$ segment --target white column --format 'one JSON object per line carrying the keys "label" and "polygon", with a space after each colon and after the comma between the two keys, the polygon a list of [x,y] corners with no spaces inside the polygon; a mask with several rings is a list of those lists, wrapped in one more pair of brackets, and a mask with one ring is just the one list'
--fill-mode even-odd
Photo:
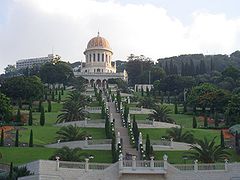
{"label": "white column", "polygon": [[164,170],[167,170],[167,163],[168,157],[165,153],[163,157],[164,163]]}
{"label": "white column", "polygon": [[194,163],[194,171],[197,172],[198,170],[198,160],[195,160]]}
{"label": "white column", "polygon": [[56,171],[60,170],[59,169],[59,161],[60,157],[57,156],[56,159]]}
{"label": "white column", "polygon": [[121,143],[120,140],[120,132],[118,132],[117,135],[117,143],[120,144]]}
{"label": "white column", "polygon": [[133,155],[132,158],[132,170],[136,170],[136,156]]}
{"label": "white column", "polygon": [[88,164],[89,160],[88,158],[85,158],[85,171],[88,171],[89,169],[89,162]]}
{"label": "white column", "polygon": [[123,157],[122,152],[119,156],[119,169],[122,170],[123,168]]}
{"label": "white column", "polygon": [[150,157],[151,161],[150,159],[150,165],[152,171],[154,168],[154,159],[153,161],[154,157],[152,156]]}

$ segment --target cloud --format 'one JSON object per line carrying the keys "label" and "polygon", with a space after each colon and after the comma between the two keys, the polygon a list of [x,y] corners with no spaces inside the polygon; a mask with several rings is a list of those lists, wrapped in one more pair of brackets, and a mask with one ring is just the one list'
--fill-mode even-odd
{"label": "cloud", "polygon": [[126,59],[130,53],[139,54],[143,54],[155,60],[161,57],[192,53],[230,53],[239,48],[240,42],[240,18],[231,19],[227,18],[225,14],[213,14],[209,12],[198,11],[191,14],[192,18],[192,22],[186,26],[178,17],[171,16],[165,8],[148,4],[121,4],[117,1],[71,0],[15,0],[11,5],[8,15],[7,22],[0,26],[0,73],[7,64],[13,64],[19,59],[32,57],[45,56],[52,52],[52,47],[55,53],[59,54],[68,61],[84,60],[83,50],[84,52],[87,42],[94,36],[96,36],[98,29],[102,36],[109,40],[111,46],[114,52],[114,59]]}

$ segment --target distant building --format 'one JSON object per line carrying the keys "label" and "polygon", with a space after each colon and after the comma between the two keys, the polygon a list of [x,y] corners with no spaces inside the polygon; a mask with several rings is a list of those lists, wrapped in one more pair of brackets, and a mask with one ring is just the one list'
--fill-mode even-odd
{"label": "distant building", "polygon": [[153,85],[151,84],[135,84],[135,88],[134,89],[137,93],[137,91],[141,91],[142,88],[144,92],[146,92],[148,88],[149,92],[153,87]]}
{"label": "distant building", "polygon": [[90,40],[87,45],[87,47],[84,53],[86,61],[86,62],[81,64],[81,72],[74,72],[75,76],[81,76],[86,79],[88,80],[89,84],[94,85],[92,84],[96,84],[99,86],[103,86],[107,83],[108,79],[115,79],[119,78],[124,80],[125,81],[129,80],[128,79],[127,71],[123,70],[123,72],[116,73],[116,63],[112,61],[112,58],[113,52],[107,40],[99,35],[99,32],[98,35]]}
{"label": "distant building", "polygon": [[59,55],[53,54],[48,54],[48,56],[46,57],[33,58],[25,59],[18,60],[16,63],[16,67],[17,69],[32,68],[34,66],[39,66],[48,62],[55,62],[59,61],[61,57]]}

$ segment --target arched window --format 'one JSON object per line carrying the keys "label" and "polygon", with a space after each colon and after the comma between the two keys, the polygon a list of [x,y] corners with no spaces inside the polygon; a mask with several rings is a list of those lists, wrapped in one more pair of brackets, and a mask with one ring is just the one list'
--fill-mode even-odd
{"label": "arched window", "polygon": [[93,54],[93,62],[95,62],[95,54]]}
{"label": "arched window", "polygon": [[108,58],[107,53],[105,57],[106,62],[108,62]]}
{"label": "arched window", "polygon": [[97,69],[97,72],[100,72],[100,69]]}
{"label": "arched window", "polygon": [[87,72],[87,70],[84,71]]}
{"label": "arched window", "polygon": [[89,57],[90,63],[92,59],[91,53],[90,55],[90,59]]}
{"label": "arched window", "polygon": [[97,54],[98,62],[100,62],[100,54],[99,53]]}
{"label": "arched window", "polygon": [[104,62],[104,54],[102,54],[102,62]]}

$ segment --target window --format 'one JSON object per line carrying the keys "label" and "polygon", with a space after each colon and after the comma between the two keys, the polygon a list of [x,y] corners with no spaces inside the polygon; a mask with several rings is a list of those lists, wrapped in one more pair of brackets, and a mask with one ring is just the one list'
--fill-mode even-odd
{"label": "window", "polygon": [[90,63],[92,59],[91,53],[90,56]]}
{"label": "window", "polygon": [[97,72],[100,72],[100,69],[97,69]]}
{"label": "window", "polygon": [[102,62],[104,62],[104,54],[102,54]]}
{"label": "window", "polygon": [[107,55],[105,56],[106,62],[108,62],[108,56]]}
{"label": "window", "polygon": [[95,54],[93,54],[93,62],[95,62]]}
{"label": "window", "polygon": [[100,62],[100,54],[98,52],[97,56],[98,58],[98,62]]}

